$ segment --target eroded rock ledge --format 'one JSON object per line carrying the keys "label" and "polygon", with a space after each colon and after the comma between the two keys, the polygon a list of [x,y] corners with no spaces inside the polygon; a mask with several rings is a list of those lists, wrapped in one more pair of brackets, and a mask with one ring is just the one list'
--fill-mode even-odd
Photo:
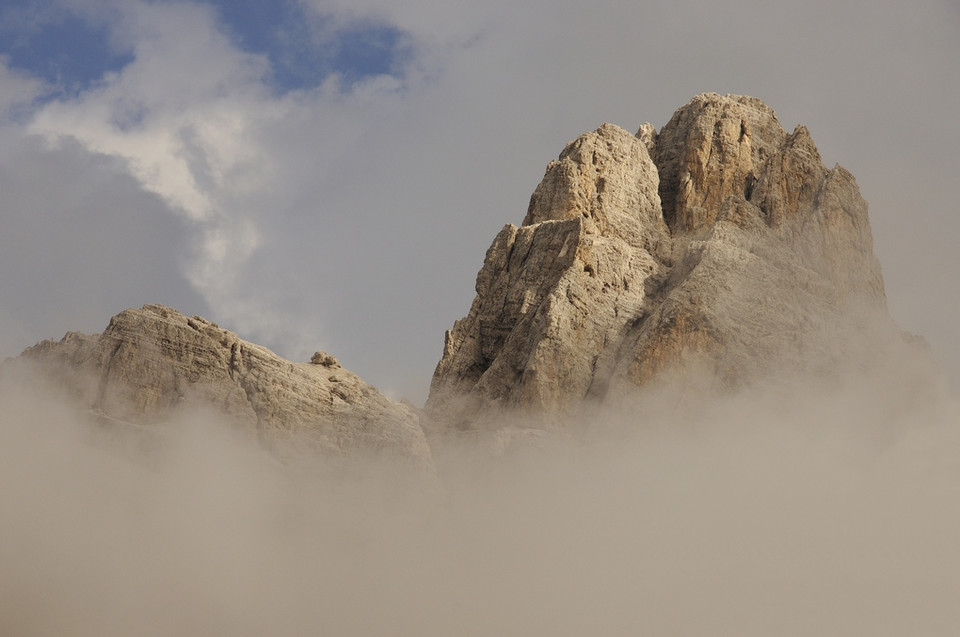
{"label": "eroded rock ledge", "polygon": [[566,412],[587,400],[604,398],[612,388],[640,387],[660,375],[698,368],[731,386],[778,365],[812,369],[828,368],[841,354],[833,337],[867,316],[888,320],[882,274],[874,253],[866,206],[852,175],[840,166],[826,169],[806,127],[784,132],[773,110],[754,97],[702,94],[678,110],[659,133],[645,123],[635,135],[609,123],[574,140],[547,168],[520,227],[509,224],[495,237],[476,280],[476,296],[469,313],[446,334],[443,354],[435,372],[426,409],[434,420],[461,428],[473,427],[483,415],[501,407],[549,417]]}

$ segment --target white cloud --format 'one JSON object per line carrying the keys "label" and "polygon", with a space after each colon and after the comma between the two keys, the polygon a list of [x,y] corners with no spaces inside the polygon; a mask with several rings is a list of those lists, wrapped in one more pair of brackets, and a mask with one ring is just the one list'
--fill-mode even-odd
{"label": "white cloud", "polygon": [[9,68],[7,60],[0,56],[0,122],[4,122],[24,116],[32,102],[43,94],[44,87],[42,82],[14,69]]}
{"label": "white cloud", "polygon": [[135,175],[151,190],[168,199],[195,220],[205,220],[216,214],[214,198],[217,188],[239,185],[229,182],[231,176],[256,160],[243,143],[250,110],[261,98],[260,80],[265,71],[265,61],[236,51],[218,31],[211,11],[188,5],[130,3],[118,27],[128,30],[127,37],[134,40],[135,61],[118,73],[107,75],[102,82],[74,99],[66,98],[50,103],[37,114],[30,127],[31,132],[74,137],[96,151],[117,155],[128,160]]}
{"label": "white cloud", "polygon": [[113,27],[133,44],[135,61],[75,98],[64,98],[50,103],[37,113],[27,130],[55,139],[62,137],[79,140],[89,150],[122,158],[144,188],[159,195],[197,227],[201,237],[198,253],[185,270],[213,307],[229,315],[231,298],[239,293],[230,274],[240,269],[259,244],[257,225],[244,205],[225,210],[224,203],[236,202],[262,191],[271,181],[272,160],[250,143],[250,129],[257,120],[277,116],[261,82],[267,68],[264,60],[235,50],[219,30],[211,10],[195,5],[126,2]]}
{"label": "white cloud", "polygon": [[59,337],[68,330],[100,332],[113,312],[144,303],[143,293],[147,289],[153,300],[179,306],[189,314],[209,311],[182,273],[181,262],[188,254],[192,243],[187,229],[158,196],[145,192],[117,158],[92,152],[67,139],[53,147],[37,136],[24,136],[9,128],[0,128],[0,190],[3,194],[0,206],[3,230],[0,234],[0,269],[5,273],[0,282],[0,358],[11,355],[42,338]]}

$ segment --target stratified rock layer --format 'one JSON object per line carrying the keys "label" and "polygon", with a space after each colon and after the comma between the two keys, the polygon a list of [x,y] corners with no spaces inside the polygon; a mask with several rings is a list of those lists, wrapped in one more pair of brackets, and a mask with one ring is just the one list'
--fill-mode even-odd
{"label": "stratified rock layer", "polygon": [[149,304],[138,310],[131,309],[114,316],[101,336],[69,333],[60,341],[44,341],[26,350],[14,363],[32,364],[63,388],[85,409],[109,421],[141,425],[161,422],[189,408],[212,409],[269,443],[295,440],[319,451],[339,455],[359,452],[384,451],[429,467],[431,463],[430,451],[416,415],[410,408],[389,399],[340,366],[334,357],[318,351],[310,363],[293,363],[199,317],[189,318],[172,309]]}
{"label": "stratified rock layer", "polygon": [[679,110],[659,133],[645,123],[635,135],[608,123],[568,144],[533,193],[523,226],[508,225],[495,237],[476,280],[476,297],[468,315],[447,332],[443,355],[436,369],[426,409],[436,421],[466,428],[496,408],[520,409],[549,418],[581,405],[585,399],[603,399],[613,387],[644,385],[661,374],[699,369],[726,384],[735,384],[785,362],[797,368],[818,369],[837,359],[836,343],[825,337],[867,315],[887,316],[882,276],[873,252],[866,205],[851,174],[839,166],[827,170],[805,127],[788,134],[780,125],[773,110],[755,98],[704,93]]}

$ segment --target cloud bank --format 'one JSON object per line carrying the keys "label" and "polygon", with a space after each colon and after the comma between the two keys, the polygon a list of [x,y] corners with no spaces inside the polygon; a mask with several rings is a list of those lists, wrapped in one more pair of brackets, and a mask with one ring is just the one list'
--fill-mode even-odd
{"label": "cloud bank", "polygon": [[282,466],[247,437],[207,414],[188,414],[150,436],[86,424],[46,394],[7,376],[0,388],[0,537],[0,633],[9,634],[165,635],[192,631],[210,635],[310,634],[403,635],[634,635],[638,632],[676,635],[952,634],[959,619],[955,598],[960,553],[957,549],[960,433],[957,428],[960,404],[937,385],[904,381],[901,368],[917,362],[904,356],[894,373],[852,373],[835,384],[812,381],[755,385],[722,397],[662,391],[640,397],[626,409],[596,409],[569,433],[503,446],[483,435],[433,439],[442,490],[424,489],[401,479],[392,467],[359,458],[333,475],[316,456]]}

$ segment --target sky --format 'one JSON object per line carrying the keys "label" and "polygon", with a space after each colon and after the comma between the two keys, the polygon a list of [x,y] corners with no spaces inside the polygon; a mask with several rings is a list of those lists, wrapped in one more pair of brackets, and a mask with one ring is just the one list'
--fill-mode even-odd
{"label": "sky", "polygon": [[645,120],[661,128],[676,109],[701,92],[750,94],[773,106],[786,130],[805,123],[829,167],[838,162],[854,174],[869,205],[877,255],[883,268],[891,313],[904,329],[924,336],[953,378],[960,377],[960,336],[957,329],[960,216],[956,148],[960,147],[960,6],[953,0],[898,2],[727,0],[710,1],[553,3],[542,0],[459,3],[430,0],[279,0],[273,1],[1,0],[0,19],[0,358],[45,338],[59,338],[67,331],[101,332],[112,315],[126,308],[160,302],[207,318],[296,361],[322,349],[392,397],[423,401],[448,328],[467,313],[485,250],[504,223],[519,224],[546,165],[573,138],[608,121],[634,132]]}

